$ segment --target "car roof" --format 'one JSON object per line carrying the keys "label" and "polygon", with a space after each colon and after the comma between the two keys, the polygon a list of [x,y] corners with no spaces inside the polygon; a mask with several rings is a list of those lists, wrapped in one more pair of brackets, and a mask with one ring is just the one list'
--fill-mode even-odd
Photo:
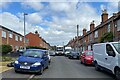
{"label": "car roof", "polygon": [[44,51],[42,49],[26,49],[29,50],[33,50]]}

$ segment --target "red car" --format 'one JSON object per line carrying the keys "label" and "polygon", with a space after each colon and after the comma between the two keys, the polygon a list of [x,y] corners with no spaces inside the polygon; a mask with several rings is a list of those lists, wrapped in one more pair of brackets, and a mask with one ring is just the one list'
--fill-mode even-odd
{"label": "red car", "polygon": [[87,50],[83,52],[82,52],[81,56],[80,54],[81,64],[84,63],[85,65],[88,64],[92,65],[93,63],[93,51]]}

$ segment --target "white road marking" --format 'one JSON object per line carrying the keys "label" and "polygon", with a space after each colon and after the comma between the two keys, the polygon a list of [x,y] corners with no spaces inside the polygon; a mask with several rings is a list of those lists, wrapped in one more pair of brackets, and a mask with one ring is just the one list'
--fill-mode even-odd
{"label": "white road marking", "polygon": [[28,80],[32,79],[35,75],[34,74],[32,75],[28,78]]}

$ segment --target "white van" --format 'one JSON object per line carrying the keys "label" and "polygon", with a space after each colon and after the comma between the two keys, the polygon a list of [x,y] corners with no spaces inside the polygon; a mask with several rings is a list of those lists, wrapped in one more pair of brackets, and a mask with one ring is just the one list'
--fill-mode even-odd
{"label": "white van", "polygon": [[98,70],[105,70],[111,72],[116,76],[116,80],[120,80],[120,42],[108,42],[106,43],[101,43],[95,44],[93,45],[94,59],[95,69]]}

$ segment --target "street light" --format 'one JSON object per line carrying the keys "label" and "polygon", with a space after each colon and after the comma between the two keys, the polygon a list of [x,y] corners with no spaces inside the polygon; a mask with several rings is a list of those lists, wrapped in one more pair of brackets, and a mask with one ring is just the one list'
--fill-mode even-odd
{"label": "street light", "polygon": [[25,22],[25,15],[29,15],[26,13],[24,13],[24,50],[26,50],[26,38],[25,37],[26,33]]}

